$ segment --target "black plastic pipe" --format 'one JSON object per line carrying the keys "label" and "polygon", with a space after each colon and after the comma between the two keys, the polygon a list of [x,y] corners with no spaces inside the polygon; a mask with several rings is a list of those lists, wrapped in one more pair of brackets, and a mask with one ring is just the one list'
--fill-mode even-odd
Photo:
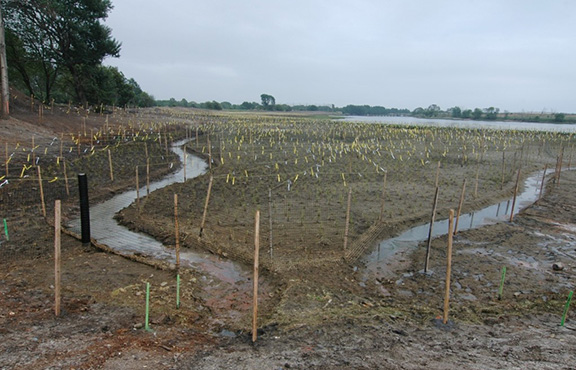
{"label": "black plastic pipe", "polygon": [[88,182],[86,174],[80,173],[78,176],[80,203],[81,227],[81,241],[84,246],[89,245],[91,240],[90,231],[89,201],[88,194]]}

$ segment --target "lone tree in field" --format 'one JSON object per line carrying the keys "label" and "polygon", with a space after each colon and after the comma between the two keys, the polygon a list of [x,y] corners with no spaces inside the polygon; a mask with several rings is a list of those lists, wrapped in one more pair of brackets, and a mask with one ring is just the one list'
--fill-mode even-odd
{"label": "lone tree in field", "polygon": [[261,94],[261,96],[262,106],[263,106],[265,110],[273,110],[273,109],[275,105],[275,99],[273,96],[266,94]]}
{"label": "lone tree in field", "polygon": [[87,103],[86,87],[93,83],[93,75],[106,56],[119,57],[120,43],[111,37],[111,29],[102,23],[112,8],[111,0],[0,0],[1,6],[5,12],[6,34],[9,59],[12,67],[21,77],[25,86],[31,91],[40,90],[44,100],[51,100],[50,92],[60,78],[71,81],[76,99],[83,104]]}

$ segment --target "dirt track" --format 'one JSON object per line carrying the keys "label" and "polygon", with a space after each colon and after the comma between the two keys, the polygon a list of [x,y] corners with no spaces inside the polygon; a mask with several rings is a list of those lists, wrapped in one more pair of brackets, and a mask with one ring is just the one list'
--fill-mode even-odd
{"label": "dirt track", "polygon": [[[446,237],[434,240],[431,264],[433,275],[420,274],[423,250],[405,256],[393,279],[362,283],[361,268],[356,271],[347,263],[326,263],[315,266],[314,274],[296,274],[287,279],[267,277],[279,285],[274,298],[275,306],[267,312],[257,344],[252,345],[245,321],[218,323],[200,297],[201,274],[190,272],[182,279],[190,288],[183,300],[183,309],[175,310],[171,294],[173,274],[79,245],[75,240],[64,237],[63,314],[59,319],[53,317],[52,262],[50,255],[3,263],[0,278],[1,368],[164,368],[168,369],[205,368],[368,368],[415,369],[424,367],[441,369],[460,368],[486,369],[499,368],[572,368],[576,359],[572,349],[576,347],[575,325],[570,311],[564,328],[559,325],[568,292],[573,289],[576,251],[576,196],[572,190],[576,184],[576,173],[564,172],[559,186],[550,186],[543,200],[516,218],[513,223],[503,223],[457,234],[454,245],[450,326],[439,324],[434,319],[442,313]],[[145,280],[157,287],[153,294],[163,297],[154,308],[152,318],[153,333],[140,329],[143,319],[143,293]],[[508,268],[503,300],[496,298],[502,265]],[[42,244],[51,245],[50,228],[38,226]],[[565,267],[560,271],[553,270],[552,265],[559,262]]]}

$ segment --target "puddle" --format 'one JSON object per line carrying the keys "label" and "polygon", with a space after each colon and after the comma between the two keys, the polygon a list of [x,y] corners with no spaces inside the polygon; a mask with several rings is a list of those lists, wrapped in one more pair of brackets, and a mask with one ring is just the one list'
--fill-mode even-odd
{"label": "puddle", "polygon": [[[252,271],[243,265],[206,253],[202,253],[181,249],[180,258],[180,263],[182,267],[193,269],[206,276],[205,284],[203,284],[205,299],[216,300],[234,300],[228,305],[219,304],[211,308],[230,317],[237,317],[248,310],[242,302],[252,302]],[[105,202],[90,206],[90,220],[91,236],[99,242],[124,255],[140,254],[171,263],[175,263],[175,252],[173,248],[168,248],[155,239],[145,234],[134,232],[118,224],[114,218],[115,214],[135,201],[137,194],[136,190],[131,190],[116,196]],[[188,155],[186,166],[186,178],[190,179],[206,173],[208,165],[204,160],[192,155]],[[150,184],[150,192],[184,180],[184,167],[160,180]],[[184,163],[184,152],[181,148],[187,141],[183,140],[174,144],[172,149]],[[73,231],[81,233],[80,219],[70,221],[67,227]],[[140,196],[146,195],[146,185],[140,189]],[[223,306],[233,306],[240,309],[235,311],[227,309]],[[266,291],[266,284],[261,282],[260,289]]]}
{"label": "puddle", "polygon": [[[461,214],[458,223],[458,232],[462,231],[509,220],[511,212],[514,216],[521,210],[532,204],[538,199],[543,171],[539,171],[525,180],[523,191],[517,197],[514,209],[512,209],[512,199],[506,200],[477,211],[465,214]],[[361,260],[366,266],[364,278],[371,277],[379,278],[390,272],[386,266],[394,264],[399,256],[416,247],[422,242],[428,239],[430,223],[426,223],[412,228],[393,238],[380,242],[372,253]],[[448,226],[448,219],[434,222],[432,237],[435,238],[447,234]]]}

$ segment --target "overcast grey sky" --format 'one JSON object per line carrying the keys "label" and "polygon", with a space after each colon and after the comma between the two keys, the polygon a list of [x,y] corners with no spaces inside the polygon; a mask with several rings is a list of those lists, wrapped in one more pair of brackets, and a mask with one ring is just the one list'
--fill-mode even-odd
{"label": "overcast grey sky", "polygon": [[455,106],[469,108],[494,106],[511,112],[530,111],[576,112],[576,1],[572,0],[304,0],[170,0],[162,1],[112,0],[114,8],[106,22],[112,29],[113,36],[122,43],[121,58],[106,60],[106,64],[117,66],[129,78],[133,78],[148,92],[158,99],[176,98],[199,102],[215,100],[239,104],[245,101],[259,101],[262,93],[273,95],[277,103],[296,104],[363,104],[412,109],[437,104],[443,109]]}

